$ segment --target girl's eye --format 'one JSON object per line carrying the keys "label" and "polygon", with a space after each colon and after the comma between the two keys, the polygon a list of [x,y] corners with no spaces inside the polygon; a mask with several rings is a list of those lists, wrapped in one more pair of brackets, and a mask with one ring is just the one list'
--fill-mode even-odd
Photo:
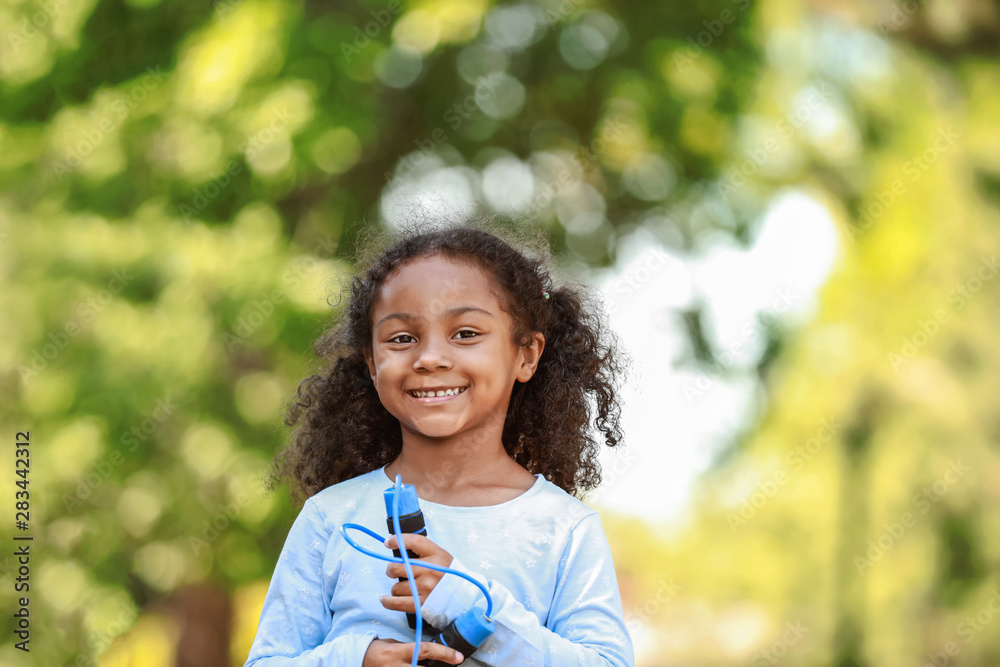
{"label": "girl's eye", "polygon": [[[398,334],[387,341],[391,343],[405,344],[412,341],[413,337],[407,334]],[[461,340],[467,340],[473,337],[480,335],[479,333],[471,330],[462,330],[458,332]],[[461,334],[472,334],[472,336],[461,336]],[[402,338],[411,340],[398,340]]]}

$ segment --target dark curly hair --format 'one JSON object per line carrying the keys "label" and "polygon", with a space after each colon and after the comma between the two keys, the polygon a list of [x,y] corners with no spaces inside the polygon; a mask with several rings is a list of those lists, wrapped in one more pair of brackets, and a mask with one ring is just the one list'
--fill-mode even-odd
{"label": "dark curly hair", "polygon": [[[624,370],[624,357],[613,336],[600,328],[597,299],[588,303],[587,288],[577,283],[554,285],[547,267],[549,247],[543,231],[502,229],[493,217],[482,216],[445,228],[427,228],[425,222],[410,222],[394,231],[368,229],[360,238],[357,265],[364,267],[341,291],[351,291],[347,307],[336,311],[331,325],[313,347],[322,364],[318,371],[301,382],[286,411],[285,424],[294,428],[288,445],[275,457],[268,484],[272,489],[289,479],[293,500],[298,503],[331,485],[369,472],[392,462],[402,450],[402,430],[399,421],[383,407],[372,382],[363,352],[372,350],[372,316],[381,285],[394,270],[414,259],[439,255],[474,263],[494,279],[502,307],[514,321],[513,344],[527,346],[530,332],[542,332],[546,343],[533,377],[526,383],[515,382],[502,433],[502,443],[508,455],[531,474],[543,473],[544,477],[576,497],[600,485],[599,446],[587,430],[592,419],[609,447],[621,446],[619,382]],[[548,300],[542,297],[543,287],[551,294]]]}

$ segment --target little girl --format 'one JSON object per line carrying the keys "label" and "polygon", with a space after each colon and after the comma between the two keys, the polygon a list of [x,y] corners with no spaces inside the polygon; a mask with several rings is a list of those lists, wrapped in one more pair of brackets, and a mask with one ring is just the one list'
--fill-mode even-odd
{"label": "little girl", "polygon": [[[634,661],[609,544],[598,513],[573,496],[599,485],[598,444],[588,431],[592,421],[610,448],[620,442],[617,380],[622,370],[621,358],[585,305],[582,288],[552,285],[544,253],[537,259],[514,248],[483,222],[432,230],[411,229],[371,260],[363,276],[352,280],[350,300],[340,318],[317,342],[315,352],[326,361],[321,372],[302,381],[285,421],[298,426],[289,447],[277,457],[273,479],[290,478],[295,501],[307,498],[286,539],[266,595],[258,627],[245,667],[410,665],[416,641],[405,614],[417,610],[403,565],[374,559],[348,545],[339,528],[348,521],[377,530],[387,527],[384,494],[398,476],[416,489],[428,532],[388,537],[384,550],[411,549],[419,560],[463,572],[481,582],[492,597],[494,631],[463,665],[632,666]],[[460,576],[412,565],[424,623],[418,657],[458,664],[463,656],[430,639],[474,605],[487,608],[482,590]]]}

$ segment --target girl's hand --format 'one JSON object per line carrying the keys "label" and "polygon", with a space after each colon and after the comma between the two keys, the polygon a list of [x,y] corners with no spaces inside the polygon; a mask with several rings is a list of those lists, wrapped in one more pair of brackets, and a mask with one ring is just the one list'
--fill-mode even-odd
{"label": "girl's hand", "polygon": [[[425,536],[414,533],[403,533],[403,549],[408,549],[418,554],[420,561],[444,567],[449,567],[454,557]],[[405,580],[394,583],[390,590],[391,595],[381,597],[381,602],[385,609],[415,613],[416,609],[409,582]],[[419,567],[411,563],[413,575],[422,605],[445,573],[423,567]],[[386,575],[394,580],[401,577],[406,578],[406,572],[403,563],[389,563],[386,569]],[[399,548],[396,535],[391,535],[385,543],[388,549]]]}
{"label": "girl's hand", "polygon": [[[415,642],[403,643],[393,639],[375,639],[370,644],[364,657],[362,667],[409,667],[412,663],[412,656]],[[421,642],[418,656],[418,660],[431,659],[438,660],[452,664],[460,664],[464,658],[461,654],[443,645],[430,642]]]}

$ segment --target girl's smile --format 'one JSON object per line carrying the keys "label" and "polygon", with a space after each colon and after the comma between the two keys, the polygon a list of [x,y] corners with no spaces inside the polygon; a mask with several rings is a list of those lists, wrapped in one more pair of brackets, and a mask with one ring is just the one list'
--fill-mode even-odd
{"label": "girl's smile", "polygon": [[407,392],[416,400],[421,403],[439,403],[447,401],[465,393],[469,386],[464,387],[456,388],[441,387],[443,388],[432,387],[425,390],[411,390]]}

